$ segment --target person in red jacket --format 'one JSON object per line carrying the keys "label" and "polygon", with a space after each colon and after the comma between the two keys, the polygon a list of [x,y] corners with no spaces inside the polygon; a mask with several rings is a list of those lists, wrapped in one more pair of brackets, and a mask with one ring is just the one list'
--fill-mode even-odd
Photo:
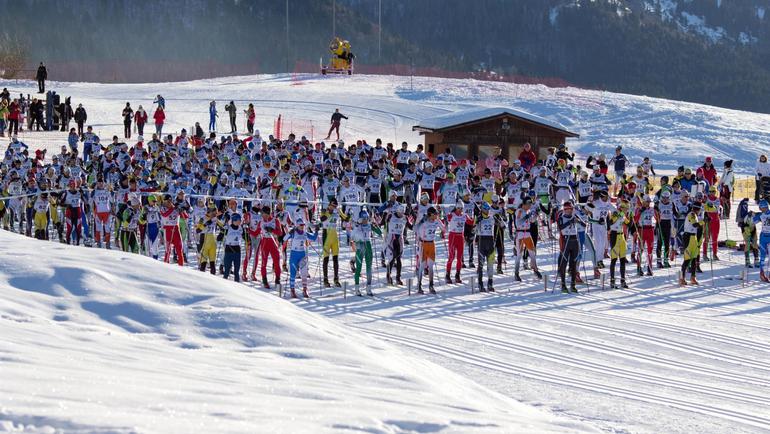
{"label": "person in red jacket", "polygon": [[519,155],[518,159],[521,163],[521,165],[525,171],[529,172],[532,167],[537,163],[537,158],[536,154],[532,151],[530,143],[525,143],[522,151]]}
{"label": "person in red jacket", "polygon": [[168,263],[173,249],[179,266],[184,266],[184,260],[183,249],[179,224],[179,217],[187,218],[184,212],[177,208],[173,203],[171,195],[167,194],[164,197],[163,206],[161,210],[161,220],[164,232],[166,245],[164,262]]}
{"label": "person in red jacket", "polygon": [[156,130],[156,134],[161,137],[162,131],[165,119],[165,112],[163,107],[159,106],[154,113],[153,117],[155,124]]}
{"label": "person in red jacket", "polygon": [[19,103],[15,98],[10,104],[8,108],[9,109],[8,120],[9,125],[8,128],[9,135],[12,136],[15,134],[18,134],[19,126],[19,122],[21,114],[21,108]]}
{"label": "person in red jacket", "polygon": [[713,165],[712,157],[709,156],[705,158],[704,163],[702,167],[704,179],[708,182],[709,185],[715,185],[717,178],[717,171]]}
{"label": "person in red jacket", "polygon": [[146,111],[139,104],[138,108],[134,114],[134,121],[137,128],[138,135],[143,136],[144,134],[143,129],[148,119],[148,115]]}

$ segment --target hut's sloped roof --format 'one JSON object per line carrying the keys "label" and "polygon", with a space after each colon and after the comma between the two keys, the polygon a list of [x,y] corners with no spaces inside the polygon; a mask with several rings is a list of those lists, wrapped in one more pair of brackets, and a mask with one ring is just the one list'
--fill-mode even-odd
{"label": "hut's sloped roof", "polygon": [[505,115],[533,123],[562,132],[569,137],[579,137],[578,134],[570,132],[564,126],[557,122],[553,121],[515,109],[498,107],[482,107],[459,111],[438,116],[421,120],[418,125],[413,126],[413,131],[432,132],[436,132],[466,125]]}

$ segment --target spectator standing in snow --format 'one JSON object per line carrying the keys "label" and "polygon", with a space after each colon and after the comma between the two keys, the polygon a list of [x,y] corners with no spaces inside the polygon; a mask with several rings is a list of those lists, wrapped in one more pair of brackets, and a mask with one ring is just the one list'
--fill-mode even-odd
{"label": "spectator standing in snow", "polygon": [[210,120],[209,125],[209,131],[211,132],[215,132],[216,130],[216,119],[218,116],[216,107],[216,103],[215,101],[211,101],[209,109]]}
{"label": "spectator standing in snow", "polygon": [[77,125],[77,131],[78,135],[82,138],[84,133],[83,127],[85,122],[87,121],[87,113],[82,104],[79,104],[77,109],[75,111],[74,115],[74,119]]}
{"label": "spectator standing in snow", "polygon": [[21,115],[21,107],[18,101],[15,99],[9,104],[8,108],[9,112],[8,117],[8,130],[10,135],[18,134],[19,126],[19,119]]}
{"label": "spectator standing in snow", "polygon": [[140,104],[137,110],[134,115],[134,121],[137,127],[139,137],[144,135],[144,126],[148,120],[148,116],[146,112]]}
{"label": "spectator standing in snow", "polygon": [[156,129],[156,133],[159,137],[162,133],[162,131],[165,120],[165,111],[163,107],[159,105],[155,111],[153,117],[155,124]]}
{"label": "spectator standing in snow", "polygon": [[234,103],[231,99],[230,103],[225,106],[225,110],[229,113],[230,125],[231,129],[231,133],[236,131],[237,130],[236,125],[236,119],[237,109]]}
{"label": "spectator standing in snow", "polygon": [[37,69],[36,78],[38,85],[39,89],[38,93],[45,93],[45,82],[47,78],[47,70],[42,61]]}
{"label": "spectator standing in snow", "polygon": [[622,146],[617,146],[615,150],[615,155],[611,159],[609,163],[613,165],[615,174],[615,183],[613,187],[613,193],[617,191],[617,187],[620,185],[623,180],[626,168],[626,164],[630,163],[627,158],[622,152]]}
{"label": "spectator standing in snow", "polygon": [[761,181],[762,177],[770,176],[770,164],[766,155],[762,154],[759,158],[756,168],[755,189],[755,200],[758,201],[760,197],[761,193]]}
{"label": "spectator standing in snow", "polygon": [[156,104],[165,111],[165,99],[159,94],[158,94],[153,102],[155,104]]}
{"label": "spectator standing in snow", "polygon": [[9,112],[7,100],[3,99],[0,99],[0,137],[4,137],[4,133],[6,128],[6,124]]}
{"label": "spectator standing in snow", "polygon": [[252,103],[248,104],[248,109],[244,111],[245,114],[247,118],[247,130],[249,135],[253,134],[254,125],[255,121],[255,111],[254,107]]}
{"label": "spectator standing in snow", "polygon": [[122,112],[124,127],[124,137],[128,139],[131,137],[131,126],[134,112],[130,105],[128,101],[125,107]]}
{"label": "spectator standing in snow", "polygon": [[69,130],[69,124],[74,116],[74,112],[71,105],[71,97],[67,97],[62,105],[60,105],[61,121],[60,119],[61,127],[61,131],[64,132]]}
{"label": "spectator standing in snow", "polygon": [[337,140],[341,139],[340,138],[339,129],[342,119],[347,119],[349,118],[339,112],[339,108],[337,108],[331,116],[331,126],[327,136],[324,140],[329,140],[333,131],[336,131]]}

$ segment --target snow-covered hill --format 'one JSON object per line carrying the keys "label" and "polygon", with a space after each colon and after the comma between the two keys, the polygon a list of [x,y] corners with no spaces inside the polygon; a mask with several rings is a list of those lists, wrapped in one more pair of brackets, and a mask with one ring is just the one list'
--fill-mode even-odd
{"label": "snow-covered hill", "polygon": [[485,389],[434,364],[404,354],[399,349],[262,292],[188,269],[170,266],[137,255],[69,247],[30,239],[2,231],[0,235],[0,379],[0,432],[82,433],[369,432],[379,433],[426,432],[578,432],[593,430],[586,425],[555,417]]}
{"label": "snow-covered hill", "polygon": [[[310,74],[290,75],[283,74],[233,77],[177,83],[133,84],[50,83],[63,96],[72,96],[74,103],[83,103],[89,114],[89,121],[106,141],[114,134],[122,136],[121,110],[128,100],[135,109],[140,103],[148,110],[156,94],[161,93],[167,99],[167,133],[190,127],[197,121],[207,129],[209,101],[216,100],[220,111],[219,129],[224,130],[228,122],[224,105],[233,99],[239,109],[238,125],[241,129],[246,125],[241,111],[252,101],[257,111],[257,126],[264,136],[272,132],[275,119],[280,113],[298,135],[307,135],[317,141],[325,137],[331,112],[338,107],[351,118],[343,125],[343,138],[348,141],[362,138],[371,141],[380,136],[384,141],[418,143],[423,139],[410,129],[418,120],[460,109],[481,106],[509,106],[559,122],[582,136],[568,145],[582,155],[601,152],[612,155],[615,146],[621,145],[635,162],[649,155],[657,167],[671,169],[683,164],[700,164],[705,156],[713,156],[717,163],[729,158],[735,160],[736,173],[752,173],[759,153],[770,153],[770,115],[738,111],[690,103],[575,88],[549,88],[544,86],[437,78],[382,76],[324,77]],[[56,150],[66,142],[66,135],[59,133],[38,135],[34,133],[23,137],[32,147],[43,146]],[[35,83],[0,81],[0,86],[9,88],[13,94],[34,92]],[[155,129],[148,126],[145,136]]]}

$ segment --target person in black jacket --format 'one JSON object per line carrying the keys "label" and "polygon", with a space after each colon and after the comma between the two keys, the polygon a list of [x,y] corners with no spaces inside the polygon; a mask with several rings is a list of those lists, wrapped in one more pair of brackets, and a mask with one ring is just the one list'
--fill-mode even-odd
{"label": "person in black jacket", "polygon": [[36,78],[38,85],[39,89],[39,93],[45,93],[45,81],[47,78],[47,70],[42,61],[37,69]]}
{"label": "person in black jacket", "polygon": [[73,118],[74,114],[73,110],[71,106],[71,97],[66,97],[64,103],[60,105],[60,115],[61,131],[65,132],[69,130],[69,123]]}
{"label": "person in black jacket", "polygon": [[78,135],[82,138],[84,133],[83,130],[83,126],[87,119],[87,114],[81,103],[79,104],[74,114],[74,119],[77,124]]}
{"label": "person in black jacket", "polygon": [[131,126],[134,112],[131,107],[129,102],[127,102],[125,107],[122,112],[124,127],[124,137],[128,139],[131,137]]}
{"label": "person in black jacket", "polygon": [[337,139],[338,141],[340,138],[339,130],[341,119],[348,119],[347,117],[339,112],[339,108],[337,108],[331,117],[331,126],[327,136],[324,140],[329,140],[331,135],[333,131],[336,131]]}

